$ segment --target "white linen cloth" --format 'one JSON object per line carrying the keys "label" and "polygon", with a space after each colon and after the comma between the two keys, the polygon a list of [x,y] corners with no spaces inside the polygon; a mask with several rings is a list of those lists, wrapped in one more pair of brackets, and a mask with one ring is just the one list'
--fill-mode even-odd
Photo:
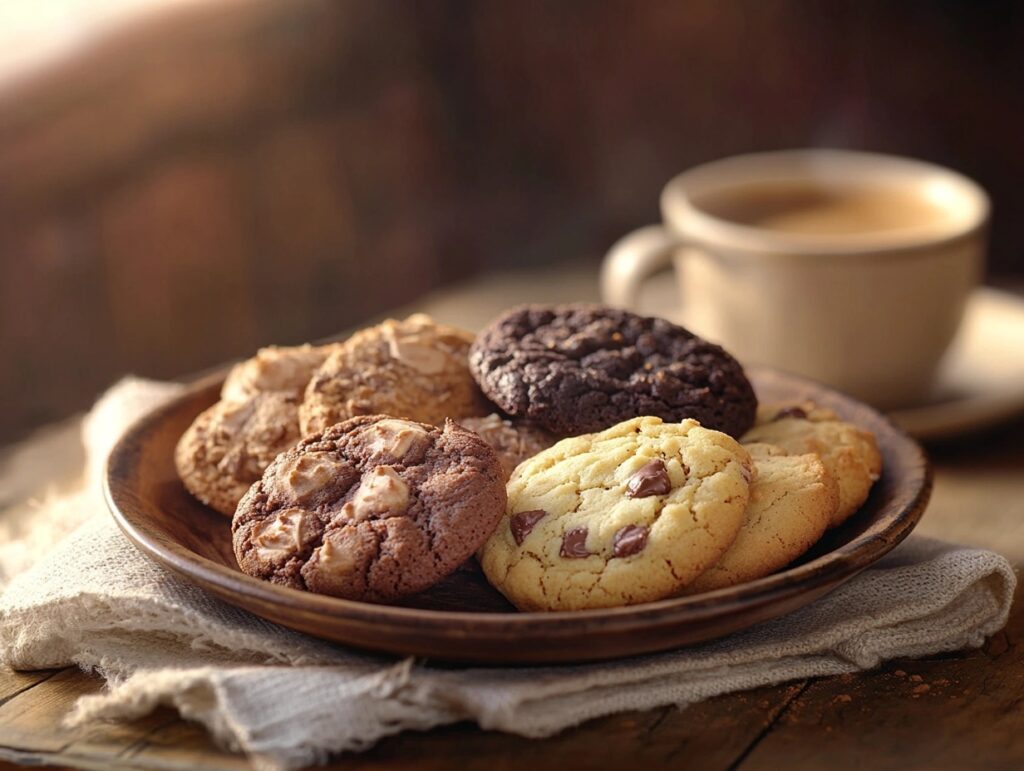
{"label": "white linen cloth", "polygon": [[84,423],[87,469],[81,491],[44,502],[28,522],[0,523],[9,538],[0,548],[0,575],[7,584],[0,601],[0,659],[10,667],[28,669],[76,665],[99,672],[109,683],[104,693],[79,699],[68,720],[136,717],[163,703],[204,724],[222,744],[248,753],[263,768],[293,768],[326,759],[332,752],[363,750],[389,734],[470,719],[484,727],[532,737],[546,736],[591,718],[619,711],[688,704],[721,693],[792,680],[871,668],[893,657],[920,656],[978,645],[1005,624],[1015,587],[1015,575],[1005,558],[992,552],[913,536],[890,555],[826,597],[790,615],[702,646],[614,662],[578,666],[456,669],[346,650],[277,626],[221,602],[147,560],[123,537],[104,507],[99,481],[106,452],[133,418],[176,394],[179,386],[129,378],[114,388],[96,406]]}

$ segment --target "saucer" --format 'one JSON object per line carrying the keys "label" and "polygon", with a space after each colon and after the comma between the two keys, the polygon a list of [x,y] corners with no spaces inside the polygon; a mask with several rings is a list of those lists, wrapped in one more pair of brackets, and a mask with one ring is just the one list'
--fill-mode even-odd
{"label": "saucer", "polygon": [[980,287],[970,297],[961,328],[942,364],[935,385],[929,395],[918,405],[891,411],[889,417],[914,437],[924,440],[942,439],[985,428],[1024,413],[1024,297],[987,287]]}
{"label": "saucer", "polygon": [[[916,439],[927,441],[944,439],[990,427],[1024,413],[1024,297],[989,287],[978,287],[969,298],[963,322],[957,336],[946,355],[931,391],[919,404],[889,411],[888,417]],[[678,314],[671,310],[677,302],[676,289],[672,281],[649,281],[641,292],[642,310],[677,320]]]}

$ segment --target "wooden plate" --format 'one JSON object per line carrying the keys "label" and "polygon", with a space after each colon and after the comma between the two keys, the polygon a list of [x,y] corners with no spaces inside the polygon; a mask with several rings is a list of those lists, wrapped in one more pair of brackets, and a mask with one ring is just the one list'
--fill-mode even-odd
{"label": "wooden plate", "polygon": [[511,663],[568,662],[613,658],[662,650],[716,638],[792,611],[831,591],[895,547],[918,523],[930,493],[932,472],[920,447],[873,409],[809,381],[767,369],[751,368],[749,372],[762,401],[810,398],[875,433],[884,457],[884,471],[863,508],[842,527],[829,532],[810,553],[786,570],[763,579],[701,595],[607,610],[548,613],[517,613],[485,580],[478,570],[462,569],[434,588],[398,606],[373,605],[302,592],[253,579],[239,572],[232,550],[229,520],[195,501],[178,481],[172,457],[176,442],[195,416],[218,398],[221,376],[199,382],[176,400],[141,419],[116,444],[108,459],[105,493],[110,510],[123,531],[142,553],[224,600],[267,619],[322,638],[372,650],[466,662]]}

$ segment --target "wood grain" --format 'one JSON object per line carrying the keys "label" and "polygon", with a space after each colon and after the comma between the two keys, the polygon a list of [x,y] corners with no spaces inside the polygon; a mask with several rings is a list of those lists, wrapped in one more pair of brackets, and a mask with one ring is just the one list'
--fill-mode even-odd
{"label": "wood grain", "polygon": [[794,700],[773,730],[748,757],[742,768],[746,771],[767,771],[783,764],[790,769],[820,768],[822,753],[829,753],[831,769],[889,769],[903,771],[908,768],[951,769],[1020,769],[1024,760],[1024,715],[1020,708],[1024,692],[1024,648],[1020,645],[1024,626],[1024,603],[1018,591],[1008,626],[979,650],[917,660],[894,661],[875,673],[831,678],[815,682]]}
{"label": "wood grain", "polygon": [[[369,752],[335,761],[327,768],[387,771],[408,768],[409,758],[416,758],[416,768],[421,771],[444,771],[453,767],[470,771],[517,771],[525,766],[532,769],[685,767],[689,771],[718,771],[729,768],[746,745],[754,742],[804,686],[798,683],[717,697],[683,710],[671,706],[645,712],[629,712],[598,719],[549,739],[532,740],[479,730],[467,723],[424,733],[409,733],[385,741]],[[457,754],[452,754],[451,747],[459,747]]]}

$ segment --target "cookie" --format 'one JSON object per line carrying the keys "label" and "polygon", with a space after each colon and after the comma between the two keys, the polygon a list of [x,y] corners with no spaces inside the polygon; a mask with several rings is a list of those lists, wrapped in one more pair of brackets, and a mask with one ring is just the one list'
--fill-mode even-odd
{"label": "cookie", "polygon": [[487,417],[466,418],[459,421],[461,425],[482,437],[495,451],[502,464],[506,477],[510,477],[517,466],[526,459],[550,447],[557,441],[557,437],[532,424],[520,421],[513,422],[493,413]]}
{"label": "cookie", "polygon": [[713,566],[699,576],[687,590],[688,594],[714,590],[767,576],[791,563],[816,543],[830,525],[838,504],[838,489],[817,454],[789,455],[781,448],[763,444],[753,444],[746,447],[754,462],[755,473],[750,489],[750,499],[745,522],[733,544]]}
{"label": "cookie", "polygon": [[329,426],[355,416],[380,413],[436,425],[442,425],[446,418],[457,419],[485,415],[493,410],[484,401],[468,370],[466,358],[473,335],[462,330],[435,323],[426,315],[416,314],[402,321],[388,320],[377,326],[362,330],[337,347],[313,375],[306,389],[300,412],[300,424],[304,434],[320,431]]}
{"label": "cookie", "polygon": [[880,476],[882,460],[873,434],[856,426],[840,420],[834,412],[808,402],[763,406],[758,412],[757,424],[740,440],[744,443],[766,443],[778,446],[793,454],[817,453],[835,481],[837,488],[839,503],[831,524],[836,527],[858,510],[867,498],[874,482]]}
{"label": "cookie", "polygon": [[691,417],[706,427],[739,436],[753,425],[757,403],[755,394],[739,363],[724,350],[663,319],[644,317],[622,310],[593,305],[566,305],[558,306],[523,306],[500,315],[476,338],[470,353],[470,368],[485,394],[508,414],[535,421],[549,431],[563,436],[601,430],[627,419],[639,416],[656,416],[673,423]]}
{"label": "cookie", "polygon": [[599,433],[565,439],[519,465],[508,484],[508,512],[478,555],[488,580],[520,610],[571,610],[620,606],[656,600],[676,594],[723,555],[744,525],[752,467],[749,455],[735,440],[722,433],[705,429],[693,420],[667,424],[655,416],[628,420]]}
{"label": "cookie", "polygon": [[255,356],[234,366],[229,373],[222,387],[221,398],[230,401],[243,401],[259,393],[270,392],[281,392],[291,395],[300,400],[313,373],[323,362],[333,346],[315,346],[307,345],[283,347],[272,346],[260,349]]}
{"label": "cookie", "polygon": [[299,440],[298,415],[298,399],[285,393],[267,392],[239,401],[222,400],[200,414],[182,436],[176,447],[175,462],[179,476],[188,491],[200,501],[228,517],[233,515],[239,501],[253,483],[260,479],[264,470],[278,454],[294,445]]}
{"label": "cookie", "polygon": [[443,428],[381,415],[356,417],[307,438],[275,460],[239,504],[232,526],[234,551],[240,567],[247,574],[282,585],[355,600],[385,602],[422,591],[455,570],[482,545],[504,513],[506,496],[501,466],[493,450],[480,437],[450,421]]}

